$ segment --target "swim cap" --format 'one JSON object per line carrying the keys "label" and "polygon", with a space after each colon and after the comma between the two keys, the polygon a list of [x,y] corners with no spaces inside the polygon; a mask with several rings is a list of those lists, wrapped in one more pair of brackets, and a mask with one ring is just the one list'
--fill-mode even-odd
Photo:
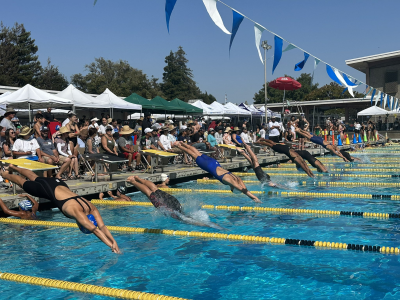
{"label": "swim cap", "polygon": [[[87,215],[87,216],[89,220],[93,225],[97,227],[98,226],[97,222],[95,218],[92,214],[91,214]],[[91,234],[92,232],[80,224],[78,222],[78,226],[81,231],[82,232],[86,234]]]}
{"label": "swim cap", "polygon": [[18,204],[21,209],[25,211],[31,210],[33,206],[31,201],[29,200],[24,200],[18,203]]}
{"label": "swim cap", "polygon": [[162,175],[161,173],[161,179],[162,181],[166,181],[169,177],[168,175],[163,173]]}
{"label": "swim cap", "polygon": [[55,129],[57,130],[55,131],[59,131],[60,127],[60,125],[56,125]]}
{"label": "swim cap", "polygon": [[119,186],[117,189],[118,192],[124,195],[126,192],[126,187],[124,186]]}

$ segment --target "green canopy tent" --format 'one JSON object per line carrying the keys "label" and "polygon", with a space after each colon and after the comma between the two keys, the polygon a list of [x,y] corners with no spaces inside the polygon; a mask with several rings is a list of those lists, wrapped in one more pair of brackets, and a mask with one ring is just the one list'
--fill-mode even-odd
{"label": "green canopy tent", "polygon": [[185,114],[185,110],[179,106],[173,103],[166,100],[159,96],[157,96],[150,101],[156,105],[159,105],[164,107],[164,111],[165,115],[167,112],[174,114]]}
{"label": "green canopy tent", "polygon": [[138,104],[142,105],[142,111],[151,111],[155,113],[159,112],[164,113],[165,109],[166,109],[165,106],[159,103],[150,101],[147,99],[135,93],[132,94],[126,98],[124,100],[130,103]]}
{"label": "green canopy tent", "polygon": [[203,110],[187,103],[177,98],[174,99],[169,102],[172,103],[176,106],[178,106],[185,110],[186,114],[203,114]]}

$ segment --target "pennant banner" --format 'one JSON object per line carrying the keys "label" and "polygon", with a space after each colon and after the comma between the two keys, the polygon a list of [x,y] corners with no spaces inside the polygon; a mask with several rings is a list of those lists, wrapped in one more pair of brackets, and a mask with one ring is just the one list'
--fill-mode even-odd
{"label": "pennant banner", "polygon": [[331,79],[340,85],[342,85],[342,84],[335,74],[334,70],[328,65],[326,65],[326,69],[328,74]]}
{"label": "pennant banner", "polygon": [[340,75],[339,69],[338,71],[335,67],[334,72],[335,74],[337,78],[338,78],[342,85],[348,88],[348,91],[353,98],[354,98],[353,88],[355,87],[351,86],[348,86],[342,75],[341,73]]}
{"label": "pennant banner", "polygon": [[387,99],[387,105],[390,110],[394,109],[392,108],[392,104],[390,100],[391,96],[390,95],[386,95],[387,97],[386,101]]}
{"label": "pennant banner", "polygon": [[313,84],[314,73],[317,67],[320,62],[320,60],[316,58],[314,58],[314,67],[312,75],[311,84],[312,86]]}
{"label": "pennant banner", "polygon": [[379,90],[376,96],[375,105],[376,107],[378,105],[378,101],[380,100],[381,93]]}
{"label": "pennant banner", "polygon": [[169,32],[169,27],[170,17],[171,15],[177,0],[166,0],[165,6],[166,20],[168,32]]}
{"label": "pennant banner", "polygon": [[379,94],[381,95],[380,100],[380,104],[382,108],[382,105],[384,109],[386,106],[386,102],[384,100],[384,93]]}
{"label": "pennant banner", "polygon": [[213,21],[223,32],[227,34],[231,34],[226,28],[219,13],[217,9],[217,0],[203,0],[203,2],[209,15]]}
{"label": "pennant banner", "polygon": [[275,69],[279,63],[282,56],[282,53],[283,41],[280,37],[276,36],[274,38],[275,46],[274,53],[274,57],[273,68],[272,72],[273,74]]}
{"label": "pennant banner", "polygon": [[398,108],[398,98],[396,98],[395,106],[396,112]]}
{"label": "pennant banner", "polygon": [[295,71],[299,71],[302,70],[310,55],[308,53],[304,52],[304,60],[296,64],[294,69]]}
{"label": "pennant banner", "polygon": [[[369,92],[366,92],[363,99],[365,99],[367,95],[371,92],[373,88],[371,86],[368,91]],[[372,104],[372,98],[371,100],[371,106]],[[369,86],[367,86],[366,91],[368,87]]]}
{"label": "pennant banner", "polygon": [[376,91],[376,90],[375,88],[372,92],[371,99],[371,107],[373,105],[373,101]]}
{"label": "pennant banner", "polygon": [[294,46],[296,45],[290,44],[282,51],[285,52],[289,51],[298,47]]}
{"label": "pennant banner", "polygon": [[230,40],[229,52],[230,52],[232,44],[232,43],[239,28],[244,18],[245,17],[234,10],[232,10],[233,16],[232,32]]}
{"label": "pennant banner", "polygon": [[262,34],[265,29],[260,26],[261,25],[255,24],[254,28],[255,32],[255,42],[256,46],[261,62],[264,63],[264,61],[263,61],[260,49],[260,46]]}
{"label": "pennant banner", "polygon": [[359,85],[352,82],[351,81],[346,75],[347,74],[342,73],[342,75],[344,79],[347,84],[347,85],[356,87],[357,86]]}

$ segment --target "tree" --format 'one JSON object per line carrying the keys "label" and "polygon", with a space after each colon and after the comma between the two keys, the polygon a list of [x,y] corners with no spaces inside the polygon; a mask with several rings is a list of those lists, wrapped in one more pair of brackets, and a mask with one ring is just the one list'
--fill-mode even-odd
{"label": "tree", "polygon": [[95,61],[84,67],[89,72],[85,76],[79,73],[71,76],[71,82],[78,88],[87,93],[101,94],[107,88],[117,95],[126,97],[133,93],[137,93],[143,97],[150,99],[156,96],[163,96],[160,85],[158,83],[158,79],[153,77],[150,79],[141,70],[134,68],[126,61],[120,60],[115,62],[102,58],[95,58]]}
{"label": "tree", "polygon": [[[330,84],[325,85],[322,87],[318,89],[313,91],[307,95],[305,97],[304,101],[319,100],[339,99],[343,99],[352,98],[352,97],[347,91],[343,94],[344,88],[335,82],[331,82]],[[354,97],[357,98],[361,98],[365,95],[364,94],[354,91]]]}
{"label": "tree", "polygon": [[65,76],[59,71],[58,67],[51,64],[51,61],[49,57],[47,61],[47,65],[45,68],[41,68],[41,72],[35,82],[35,86],[38,88],[50,90],[58,90],[60,91],[66,88],[69,84]]}
{"label": "tree", "polygon": [[186,54],[181,45],[175,53],[171,51],[169,55],[165,59],[166,66],[164,67],[162,90],[167,100],[171,100],[175,98],[178,98],[184,101],[187,101],[191,99],[196,99],[201,94],[199,89],[193,79],[193,73],[191,69],[187,67],[188,59],[186,58]]}
{"label": "tree", "polygon": [[31,38],[31,32],[27,31],[26,30],[23,24],[15,23],[14,27],[10,28],[5,26],[1,22],[0,29],[0,85],[19,86],[23,86],[34,81],[41,71],[41,66],[37,54],[38,48],[35,44],[35,40]]}
{"label": "tree", "polygon": [[217,101],[215,97],[211,94],[208,94],[207,91],[205,93],[201,93],[195,98],[198,99],[202,99],[204,103],[209,104],[214,103],[212,102]]}

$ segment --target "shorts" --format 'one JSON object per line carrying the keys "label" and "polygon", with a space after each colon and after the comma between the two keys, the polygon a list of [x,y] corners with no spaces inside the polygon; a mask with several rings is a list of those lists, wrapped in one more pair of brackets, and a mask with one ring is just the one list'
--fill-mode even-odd
{"label": "shorts", "polygon": [[138,152],[136,152],[132,153],[124,152],[122,153],[125,159],[128,159],[130,154],[132,154],[132,159],[136,159],[136,158],[138,154]]}
{"label": "shorts", "polygon": [[[50,157],[46,156],[42,156],[42,158],[44,162],[44,163],[48,164],[50,160],[52,160]],[[54,161],[53,162],[54,164]]]}
{"label": "shorts", "polygon": [[269,140],[270,140],[276,143],[279,143],[279,136],[269,136]]}
{"label": "shorts", "polygon": [[359,129],[355,129],[354,131],[356,134],[360,133],[360,130]]}
{"label": "shorts", "polygon": [[68,157],[63,156],[59,156],[59,162],[63,164],[64,164],[68,158]]}

